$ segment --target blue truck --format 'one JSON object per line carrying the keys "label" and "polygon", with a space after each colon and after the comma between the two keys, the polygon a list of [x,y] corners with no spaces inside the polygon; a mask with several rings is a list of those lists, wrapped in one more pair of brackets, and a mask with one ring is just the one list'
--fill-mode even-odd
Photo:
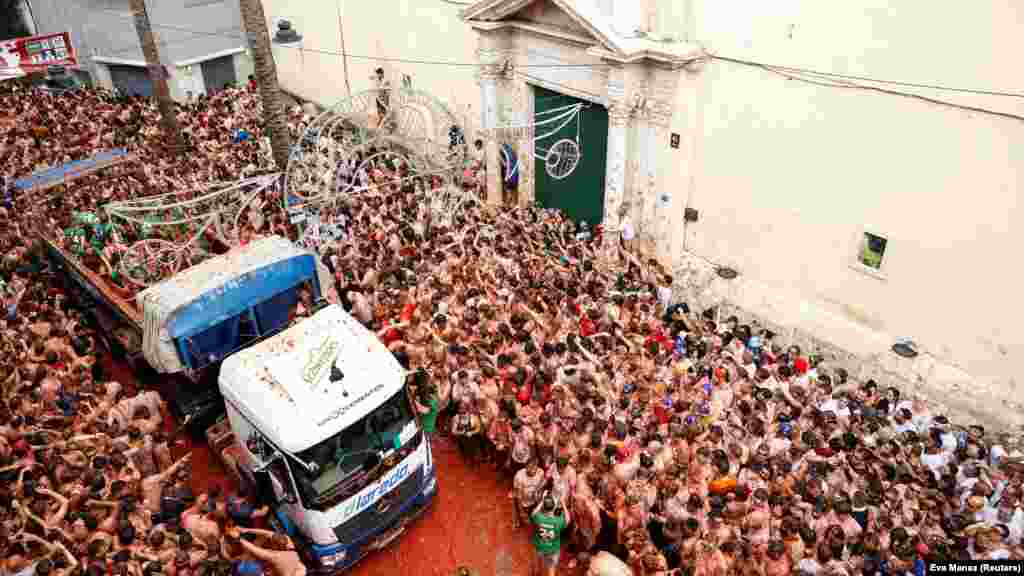
{"label": "blue truck", "polygon": [[127,300],[105,280],[82,264],[78,258],[48,238],[42,240],[51,268],[64,282],[74,301],[95,323],[104,342],[117,356],[126,359],[142,384],[171,383],[170,408],[178,422],[186,422],[190,432],[199,435],[225,412],[216,383],[220,363],[225,357],[285,327],[290,309],[298,303],[300,289],[306,289],[314,302],[322,299],[332,279],[315,254],[297,247],[285,238],[275,236],[262,239],[206,260],[140,292],[133,301]]}

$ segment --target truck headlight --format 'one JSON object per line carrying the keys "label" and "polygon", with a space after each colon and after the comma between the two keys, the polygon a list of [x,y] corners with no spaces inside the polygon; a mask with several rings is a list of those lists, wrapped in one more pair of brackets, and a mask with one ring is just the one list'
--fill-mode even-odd
{"label": "truck headlight", "polygon": [[342,563],[345,559],[347,555],[347,550],[343,549],[339,551],[331,554],[329,554],[321,557],[320,562],[327,567],[333,567]]}

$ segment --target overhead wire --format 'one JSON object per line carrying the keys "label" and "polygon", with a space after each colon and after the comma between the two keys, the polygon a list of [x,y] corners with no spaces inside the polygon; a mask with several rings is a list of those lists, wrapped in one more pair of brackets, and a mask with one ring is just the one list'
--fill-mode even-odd
{"label": "overhead wire", "polygon": [[[717,56],[709,53],[711,58],[745,65],[761,69],[788,79],[825,87],[841,88],[862,90],[915,99],[934,104],[974,112],[998,116],[1019,121],[1024,121],[1024,116],[1002,111],[959,103],[918,94],[862,84],[840,79],[833,79],[834,74],[806,70],[799,72],[794,72],[792,68],[781,67],[755,62]],[[1004,93],[1005,96],[1013,96],[1009,93]]]}
{"label": "overhead wire", "polygon": [[801,73],[852,80],[866,81],[876,83],[945,91],[1007,97],[1024,98],[1024,92],[1019,93],[1002,91],[967,88],[953,87],[943,85],[901,81],[881,79],[870,77],[821,71],[796,67],[777,65],[723,56],[716,54],[708,53],[709,58],[752,66],[766,66],[774,69],[797,73]]}
{"label": "overhead wire", "polygon": [[[916,99],[934,104],[1024,121],[1024,117],[1016,114],[963,104],[917,94],[851,82],[853,80],[898,86],[990,96],[1024,98],[1024,93],[1018,93],[996,90],[955,87],[937,84],[892,80],[771,64],[705,52],[708,58],[758,68],[791,79],[821,86],[865,90],[891,95]],[[361,55],[340,51],[307,47],[300,44],[277,44],[281,47],[322,54],[383,62],[475,68],[487,65],[479,62],[457,62]],[[224,31],[201,31],[185,27],[151,22],[151,28],[175,30],[198,35],[224,37],[240,40],[246,39],[241,30],[234,28]],[[563,69],[571,68],[584,69],[607,68],[606,64],[525,64],[515,66],[516,74],[528,79],[541,80],[533,76],[517,70],[534,68]],[[135,18],[123,12],[108,9],[104,11],[129,19]],[[601,95],[575,89],[574,90],[602,100]],[[161,44],[166,45],[187,41],[191,38]],[[225,32],[239,32],[239,34],[230,34]],[[137,48],[133,46],[124,50]]]}
{"label": "overhead wire", "polygon": [[[877,78],[868,76],[854,75],[772,64],[724,56],[708,52],[708,56],[714,59],[755,66],[765,66],[780,70],[798,73],[810,74],[877,83],[936,90],[1006,97],[1024,98],[1024,92],[1012,92],[996,90],[955,87],[938,84],[903,81]],[[281,47],[358,59],[393,62],[464,67],[477,67],[486,65],[478,62],[461,62],[428,60],[352,54],[345,51],[323,49],[295,44],[277,44]],[[182,31],[198,35],[216,36],[242,40],[246,39],[240,28],[234,28],[217,31],[203,31],[185,27],[167,24],[159,24],[150,22],[151,27]],[[528,64],[515,66],[519,68],[607,68],[606,64]],[[119,10],[102,10],[127,19],[134,17]],[[239,32],[231,35],[227,32]]]}

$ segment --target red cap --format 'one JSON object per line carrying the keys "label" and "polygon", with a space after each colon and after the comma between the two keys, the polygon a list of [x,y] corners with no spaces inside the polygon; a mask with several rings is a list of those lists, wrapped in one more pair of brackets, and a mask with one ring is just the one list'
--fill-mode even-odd
{"label": "red cap", "polygon": [[834,454],[829,446],[825,446],[823,447],[819,447],[815,449],[816,454],[822,457],[826,458],[830,457]]}
{"label": "red cap", "polygon": [[794,368],[797,373],[802,375],[806,373],[809,369],[809,363],[805,358],[801,357],[797,357],[794,361]]}
{"label": "red cap", "polygon": [[929,554],[929,548],[925,543],[921,542],[917,544],[916,548],[918,555],[925,556]]}

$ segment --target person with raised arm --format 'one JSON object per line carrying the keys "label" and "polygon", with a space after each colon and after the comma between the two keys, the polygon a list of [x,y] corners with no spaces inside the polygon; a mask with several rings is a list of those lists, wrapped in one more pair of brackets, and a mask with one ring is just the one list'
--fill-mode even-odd
{"label": "person with raised arm", "polygon": [[[302,561],[291,539],[286,535],[267,530],[237,527],[229,531],[229,535],[236,539],[245,551],[260,560],[267,562],[273,570],[276,576],[305,576],[308,570]],[[269,537],[270,547],[264,547],[258,546],[243,538],[242,534],[253,534]]]}

